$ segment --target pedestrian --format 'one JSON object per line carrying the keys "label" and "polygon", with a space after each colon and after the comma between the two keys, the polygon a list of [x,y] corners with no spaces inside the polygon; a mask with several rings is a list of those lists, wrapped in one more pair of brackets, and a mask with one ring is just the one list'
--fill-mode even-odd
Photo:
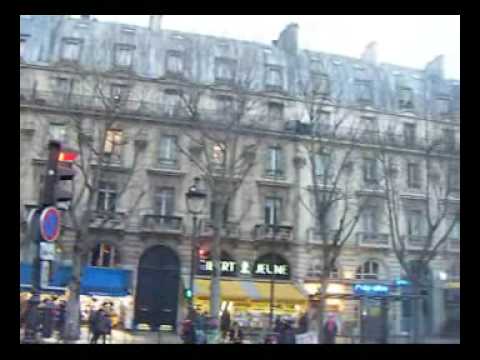
{"label": "pedestrian", "polygon": [[182,328],[181,337],[185,344],[195,344],[196,342],[196,337],[194,324],[192,320],[188,319],[185,319],[182,324]]}
{"label": "pedestrian", "polygon": [[57,307],[56,322],[56,328],[59,340],[63,338],[63,332],[65,324],[66,306],[66,302],[62,300],[63,301],[60,301]]}
{"label": "pedestrian", "polygon": [[308,318],[307,313],[302,313],[302,314],[299,320],[299,327],[298,331],[300,335],[301,334],[308,332]]}
{"label": "pedestrian", "polygon": [[244,339],[243,331],[242,330],[238,323],[235,322],[229,332],[229,342],[235,344],[242,344]]}
{"label": "pedestrian", "polygon": [[327,344],[334,344],[338,329],[335,319],[336,318],[332,315],[331,314],[328,318],[327,322],[325,324],[323,329],[324,333],[324,342]]}
{"label": "pedestrian", "polygon": [[90,344],[97,344],[98,339],[102,336],[103,344],[106,344],[106,336],[109,332],[111,327],[111,321],[109,317],[103,308],[102,308],[97,311],[95,316],[93,320],[92,327],[93,336]]}
{"label": "pedestrian", "polygon": [[92,305],[91,303],[90,310],[88,320],[88,326],[89,334],[89,338],[92,338],[94,333],[93,329],[95,321],[96,321],[95,318],[97,314],[98,309],[96,303],[97,301],[94,297],[92,300]]}
{"label": "pedestrian", "polygon": [[52,337],[55,321],[55,307],[51,299],[47,298],[46,300],[45,298],[42,308],[42,337],[44,338],[48,338]]}
{"label": "pedestrian", "polygon": [[222,314],[220,322],[220,326],[222,334],[222,339],[225,339],[229,333],[231,322],[230,314],[229,314],[228,310],[225,310]]}

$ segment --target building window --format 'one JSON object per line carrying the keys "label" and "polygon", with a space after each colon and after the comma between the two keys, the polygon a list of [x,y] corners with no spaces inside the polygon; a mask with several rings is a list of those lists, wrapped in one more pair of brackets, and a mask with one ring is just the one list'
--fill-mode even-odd
{"label": "building window", "polygon": [[285,171],[284,166],[284,155],[282,149],[279,147],[274,146],[267,149],[266,158],[266,176],[283,176]]}
{"label": "building window", "polygon": [[270,225],[279,225],[281,218],[282,199],[275,197],[267,197],[265,201],[265,224]]}
{"label": "building window", "polygon": [[283,120],[284,116],[284,105],[280,103],[273,102],[269,102],[268,105],[268,118],[271,120]]}
{"label": "building window", "polygon": [[214,166],[217,167],[224,167],[225,163],[225,155],[226,149],[224,144],[222,144],[218,143],[213,146],[212,153],[212,161]]}
{"label": "building window", "polygon": [[416,125],[414,124],[404,124],[404,135],[405,145],[407,146],[411,146],[415,145],[416,141]]}
{"label": "building window", "polygon": [[266,80],[266,84],[267,88],[275,89],[279,89],[283,88],[283,81],[281,68],[273,67],[268,67],[267,69]]}
{"label": "building window", "polygon": [[425,219],[421,210],[407,210],[407,230],[408,236],[412,242],[418,242],[424,235],[424,225]]}
{"label": "building window", "polygon": [[[215,221],[215,217],[217,216],[217,211],[220,211],[220,205],[217,203],[213,201],[210,204],[210,218],[212,222]],[[223,220],[222,218],[223,224],[224,224],[228,222],[229,212],[229,208],[228,204],[225,204],[225,206],[223,210]]]}
{"label": "building window", "polygon": [[451,129],[443,129],[443,135],[445,142],[445,147],[447,151],[454,151],[455,147],[455,131]]}
{"label": "building window", "polygon": [[313,93],[319,95],[327,95],[329,92],[329,79],[327,75],[323,74],[314,73],[311,75],[312,79]]}
{"label": "building window", "polygon": [[364,210],[363,217],[363,221],[364,229],[365,233],[373,235],[378,233],[378,208],[373,206],[365,209]]}
{"label": "building window", "polygon": [[370,80],[355,80],[355,90],[357,102],[361,104],[369,104],[373,102],[372,83]]}
{"label": "building window", "polygon": [[235,61],[233,60],[221,58],[216,58],[215,61],[215,80],[218,81],[232,81],[234,80],[235,70]]}
{"label": "building window", "polygon": [[369,117],[363,116],[361,120],[364,126],[363,136],[363,140],[366,141],[374,141],[378,135],[379,133],[378,128],[377,119],[373,117]]}
{"label": "building window", "polygon": [[117,185],[115,182],[101,181],[100,180],[99,184],[97,200],[97,212],[115,212],[116,208],[117,196]]}
{"label": "building window", "polygon": [[160,139],[159,162],[161,165],[170,166],[175,166],[177,159],[177,136],[163,135]]}
{"label": "building window", "polygon": [[20,58],[23,58],[24,50],[25,50],[26,42],[27,41],[26,37],[20,37]]}
{"label": "building window", "polygon": [[399,104],[398,102],[399,109],[412,109],[413,107],[413,90],[409,88],[401,88],[399,91],[399,99],[398,97]]}
{"label": "building window", "polygon": [[460,177],[459,165],[454,163],[448,165],[447,177],[448,185],[450,191],[458,191],[460,187],[460,180],[459,175]]}
{"label": "building window", "polygon": [[62,60],[68,61],[75,62],[79,60],[80,56],[82,41],[78,39],[64,39],[62,45]]}
{"label": "building window", "polygon": [[178,51],[168,51],[167,56],[167,61],[166,68],[168,73],[175,74],[179,74],[183,73],[184,69],[184,57],[182,52]]}
{"label": "building window", "polygon": [[320,154],[315,154],[315,173],[317,177],[328,179],[332,171],[331,170],[331,155],[329,154],[322,153]]}
{"label": "building window", "polygon": [[123,133],[122,130],[112,130],[107,131],[104,148],[104,152],[105,158],[111,161],[120,161],[121,152],[122,138]]}
{"label": "building window", "polygon": [[224,115],[228,114],[232,114],[234,111],[234,102],[232,97],[230,96],[225,96],[221,95],[216,98],[216,102],[217,112]]}
{"label": "building window", "polygon": [[180,99],[181,94],[179,90],[173,89],[166,89],[164,95],[164,106],[165,114],[169,116],[172,116],[176,114],[180,108],[181,104],[181,97]]}
{"label": "building window", "polygon": [[439,98],[437,99],[436,100],[436,110],[437,114],[441,115],[445,115],[449,113],[450,111],[450,100],[448,99],[443,98]]}
{"label": "building window", "polygon": [[163,216],[169,216],[174,214],[175,208],[175,188],[157,188],[155,194],[154,204],[155,214]]}
{"label": "building window", "polygon": [[373,159],[365,158],[364,161],[364,181],[367,183],[378,183],[377,160]]}
{"label": "building window", "polygon": [[411,188],[419,188],[421,187],[420,180],[420,167],[418,163],[408,163],[407,165],[408,187]]}
{"label": "building window", "polygon": [[54,140],[58,141],[62,143],[65,143],[66,139],[66,126],[63,124],[57,124],[51,123],[53,124],[49,124],[48,130],[48,134],[49,140]]}
{"label": "building window", "polygon": [[116,45],[115,48],[115,60],[114,62],[116,66],[121,67],[130,67],[132,64],[134,47],[133,46],[125,45]]}
{"label": "building window", "polygon": [[363,265],[358,267],[356,273],[356,279],[374,280],[378,280],[379,278],[379,266],[378,262],[374,261],[368,261],[363,264]]}
{"label": "building window", "polygon": [[98,267],[115,267],[118,263],[118,256],[115,247],[108,244],[98,244],[92,251],[90,257],[90,265]]}
{"label": "building window", "polygon": [[128,98],[128,86],[121,84],[112,84],[110,88],[111,96],[111,97],[114,101],[119,102],[124,100]]}
{"label": "building window", "polygon": [[321,136],[323,134],[328,133],[333,129],[332,122],[332,116],[330,112],[325,111],[320,108],[319,107],[316,111],[316,118],[311,120],[314,122],[313,127],[314,125],[314,130],[316,134]]}

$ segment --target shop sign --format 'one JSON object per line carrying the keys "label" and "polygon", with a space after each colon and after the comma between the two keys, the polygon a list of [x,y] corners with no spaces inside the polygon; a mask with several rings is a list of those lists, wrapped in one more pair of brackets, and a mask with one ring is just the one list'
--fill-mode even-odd
{"label": "shop sign", "polygon": [[257,263],[256,265],[255,272],[256,275],[273,275],[271,274],[287,276],[289,275],[288,270],[288,265],[284,264],[279,265],[275,264],[273,266],[270,264]]}
{"label": "shop sign", "polygon": [[[236,266],[236,262],[234,261],[221,261],[221,272],[224,273],[235,274]],[[210,260],[201,260],[200,263],[200,270],[203,271],[211,272],[213,269],[213,262]]]}
{"label": "shop sign", "polygon": [[388,285],[378,284],[355,284],[353,287],[353,291],[355,295],[377,296],[384,296],[389,294],[390,290],[389,286]]}
{"label": "shop sign", "polygon": [[273,274],[277,279],[286,280],[290,278],[290,268],[286,260],[282,256],[273,254],[266,254],[255,261],[252,268],[252,276],[259,278],[271,278]]}

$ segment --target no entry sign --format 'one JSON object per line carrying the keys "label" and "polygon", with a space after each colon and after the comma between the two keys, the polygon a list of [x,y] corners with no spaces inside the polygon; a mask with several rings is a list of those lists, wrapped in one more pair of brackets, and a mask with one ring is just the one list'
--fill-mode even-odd
{"label": "no entry sign", "polygon": [[60,232],[60,213],[56,208],[52,207],[47,207],[42,213],[40,217],[40,229],[43,240],[54,242],[58,237]]}

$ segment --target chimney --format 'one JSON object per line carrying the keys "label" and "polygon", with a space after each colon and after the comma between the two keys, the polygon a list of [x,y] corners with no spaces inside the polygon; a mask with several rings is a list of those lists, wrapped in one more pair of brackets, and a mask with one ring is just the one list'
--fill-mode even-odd
{"label": "chimney", "polygon": [[376,65],[377,63],[377,50],[378,46],[376,42],[374,41],[368,44],[365,49],[361,57],[363,61]]}
{"label": "chimney", "polygon": [[149,28],[150,30],[154,32],[158,32],[162,30],[162,21],[163,15],[150,15]]}
{"label": "chimney", "polygon": [[442,79],[444,74],[443,73],[444,56],[443,55],[439,55],[429,63],[426,65],[425,70],[427,76],[432,76],[437,77]]}
{"label": "chimney", "polygon": [[286,52],[295,55],[298,50],[298,24],[294,23],[291,23],[281,32],[278,41],[277,40],[278,47],[282,48]]}

